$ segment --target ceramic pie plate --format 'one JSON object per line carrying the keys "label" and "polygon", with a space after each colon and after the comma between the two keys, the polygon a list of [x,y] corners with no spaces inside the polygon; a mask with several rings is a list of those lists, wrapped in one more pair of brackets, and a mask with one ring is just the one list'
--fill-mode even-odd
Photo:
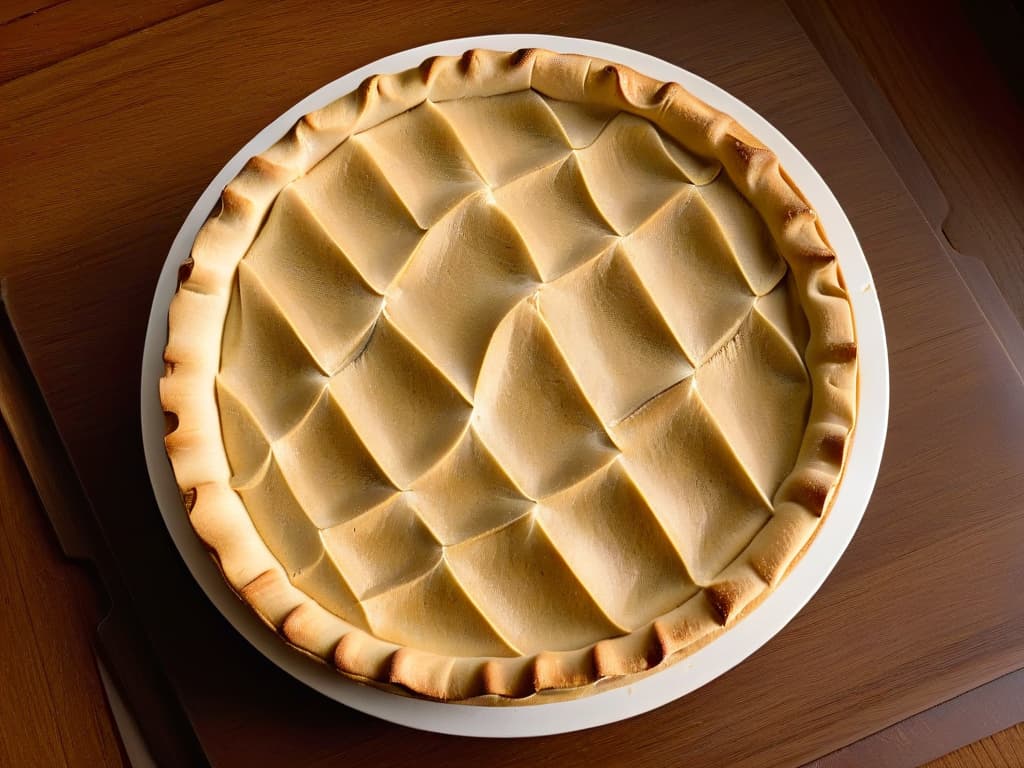
{"label": "ceramic pie plate", "polygon": [[[494,35],[444,41],[404,51],[373,62],[315,91],[262,130],[227,163],[198,199],[173,242],[156,288],[147,331],[141,380],[141,426],[148,469],[161,513],[175,544],[198,583],[229,622],[262,653],[288,673],[328,697],[360,711],[409,727],[449,734],[492,737],[526,737],[568,732],[618,721],[652,710],[695,690],[744,660],[785,626],[817,591],[848,545],[866,508],[881,460],[887,424],[889,387],[886,344],[880,309],[870,271],[851,224],[822,178],[792,144],[760,115],[718,87],[675,65],[630,49],[596,41],[544,35]],[[711,106],[729,114],[777,154],[783,167],[815,208],[837,256],[849,291],[858,342],[860,373],[858,421],[843,476],[832,507],[807,550],[780,585],[738,623],[693,654],[633,683],[572,700],[517,707],[494,707],[444,703],[404,697],[355,682],[287,646],[231,590],[193,530],[183,508],[163,442],[164,421],[157,385],[163,371],[162,353],[166,343],[168,305],[175,292],[178,269],[224,186],[239,172],[248,158],[267,149],[301,117],[352,91],[369,75],[407,70],[434,55],[459,55],[471,48],[510,50],[533,47],[580,54],[621,63],[660,81],[675,81]]]}

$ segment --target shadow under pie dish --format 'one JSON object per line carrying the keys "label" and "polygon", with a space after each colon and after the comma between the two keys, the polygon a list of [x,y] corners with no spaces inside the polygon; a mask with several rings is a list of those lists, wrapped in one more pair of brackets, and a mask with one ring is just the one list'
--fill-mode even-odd
{"label": "shadow under pie dish", "polygon": [[857,360],[852,314],[838,266],[812,211],[768,150],[730,119],[682,90],[605,61],[538,50],[500,53],[479,50],[366,81],[359,90],[302,119],[282,140],[247,164],[198,236],[171,307],[161,402],[178,419],[165,444],[191,521],[237,593],[292,644],[359,680],[435,699],[481,703],[522,703],[583,695],[684,657],[722,632],[780,581],[816,531],[839,481],[856,414]]}

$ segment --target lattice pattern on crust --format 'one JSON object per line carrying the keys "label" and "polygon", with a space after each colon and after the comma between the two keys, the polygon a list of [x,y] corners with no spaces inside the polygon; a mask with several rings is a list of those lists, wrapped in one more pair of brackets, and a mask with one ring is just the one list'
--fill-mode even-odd
{"label": "lattice pattern on crust", "polygon": [[540,51],[501,54],[478,51],[365,83],[359,92],[307,117],[233,181],[193,247],[193,265],[172,305],[162,400],[180,421],[166,443],[194,525],[239,593],[290,641],[353,676],[438,698],[523,697],[547,689],[578,689],[601,678],[640,673],[699,645],[778,581],[814,532],[838,480],[855,412],[856,350],[848,301],[833,257],[807,208],[770,154],[740,128],[673,85],[663,86],[622,67]]}

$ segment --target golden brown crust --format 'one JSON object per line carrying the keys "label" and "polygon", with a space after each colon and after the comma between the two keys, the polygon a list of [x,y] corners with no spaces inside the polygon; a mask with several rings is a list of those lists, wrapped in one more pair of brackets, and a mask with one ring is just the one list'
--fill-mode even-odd
{"label": "golden brown crust", "polygon": [[[777,157],[728,116],[698,100],[677,84],[659,82],[623,66],[579,56],[532,49],[509,53],[475,50],[458,57],[434,57],[413,70],[369,78],[356,91],[301,119],[287,135],[261,155],[252,158],[223,191],[219,208],[198,234],[190,257],[179,273],[180,287],[170,306],[165,375],[159,386],[163,409],[174,417],[165,444],[193,527],[213,553],[232,589],[289,642],[354,678],[440,700],[497,702],[499,697],[521,701],[549,688],[572,695],[589,691],[598,680],[639,674],[687,655],[722,632],[778,583],[810,542],[830,504],[843,469],[856,413],[857,349],[851,309],[834,254],[811,207],[779,166]],[[423,102],[516,92],[530,88],[558,100],[585,102],[645,117],[691,152],[720,161],[733,184],[758,210],[794,277],[811,330],[804,357],[813,386],[810,419],[795,468],[773,499],[775,514],[742,553],[703,590],[682,605],[629,634],[574,651],[543,652],[530,657],[471,659],[439,656],[385,642],[341,620],[295,586],[254,529],[238,496],[229,486],[230,471],[221,438],[213,382],[218,369],[222,332],[236,270],[281,188],[307,172],[345,139]]]}

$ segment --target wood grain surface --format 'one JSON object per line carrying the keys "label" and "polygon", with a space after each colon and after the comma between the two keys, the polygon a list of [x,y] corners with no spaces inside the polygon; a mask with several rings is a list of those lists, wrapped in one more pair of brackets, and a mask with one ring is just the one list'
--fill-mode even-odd
{"label": "wood grain surface", "polygon": [[94,637],[101,606],[86,572],[63,557],[5,426],[0,422],[0,649],[0,685],[0,766],[79,766],[83,768],[123,765],[120,744],[109,713],[89,639]]}
{"label": "wood grain surface", "polygon": [[[360,4],[312,8],[299,3],[257,7],[224,2],[164,21],[1,85],[0,186],[6,239],[0,245],[0,273],[11,318],[152,637],[213,765],[372,765],[386,752],[397,765],[440,759],[455,764],[487,759],[493,765],[613,762],[653,765],[794,765],[817,757],[1024,664],[1024,617],[1014,610],[1024,569],[1017,546],[1024,533],[1024,398],[1005,356],[921,213],[795,22],[781,5],[745,3],[644,4],[595,13],[592,4]],[[137,432],[136,385],[145,315],[166,248],[192,202],[223,162],[268,121],[317,86],[388,52],[444,37],[521,29],[525,18],[536,31],[584,36],[629,45],[681,64],[729,89],[779,126],[824,174],[855,224],[874,271],[890,336],[893,402],[889,444],[878,488],[859,535],[825,587],[791,625],[750,660],[692,696],[646,716],[587,734],[506,743],[446,738],[399,729],[325,701],[271,667],[228,628],[191,583],[160,524],[145,478]]]}
{"label": "wood grain surface", "polygon": [[44,11],[51,11],[63,4],[67,0],[4,0],[0,5],[0,24],[8,24],[25,20]]}
{"label": "wood grain surface", "polygon": [[[1024,33],[1024,17],[1006,0],[991,0],[988,13],[968,14],[968,4],[930,3],[909,34],[915,45],[901,45],[904,33],[894,28],[894,17],[905,18],[906,5],[873,1],[860,5],[812,0],[787,0],[792,10],[871,130],[941,240],[963,278],[985,310],[988,321],[1024,381],[1024,338],[1020,318],[1024,316],[1024,294],[1015,275],[1024,237],[1020,208],[1024,195],[1024,164],[1011,162],[1020,152],[1008,127],[1021,122],[1021,101],[1013,98],[1010,86],[1024,64],[1013,65],[996,51],[1014,44]],[[998,194],[992,194],[995,185],[983,169],[957,162],[965,151],[983,154],[990,163],[1011,159]],[[945,230],[950,220],[988,219],[981,237],[951,241]],[[949,68],[944,44],[953,28],[959,31],[958,53],[968,65]],[[920,88],[915,78],[904,78],[899,73],[917,71],[928,81],[929,111],[916,109]],[[879,55],[871,41],[878,39],[893,42]],[[996,96],[987,103],[977,98],[984,91]],[[972,97],[972,109],[964,109],[964,93]],[[929,148],[930,162],[922,155],[918,142]],[[988,84],[984,90],[973,87],[979,80]],[[892,105],[901,104],[903,119]],[[948,121],[959,130],[945,129]],[[942,114],[956,116],[950,122]]]}
{"label": "wood grain surface", "polygon": [[0,59],[0,83],[40,69],[74,55],[108,43],[133,32],[140,31],[175,16],[198,8],[216,0],[163,0],[158,3],[140,3],[129,0],[105,0],[99,3],[88,0],[66,0],[58,5],[28,11],[23,7],[15,17],[0,25],[0,50],[4,54]]}
{"label": "wood grain surface", "polygon": [[926,768],[1018,768],[1024,765],[1024,724],[1019,724],[1011,728],[1000,732],[927,764]]}
{"label": "wood grain surface", "polygon": [[[833,12],[875,82],[887,96],[948,201],[948,209],[938,224],[956,250],[982,258],[1022,324],[1024,319],[1024,203],[1021,186],[1024,175],[1024,104],[1020,97],[1020,84],[1011,73],[1001,74],[995,52],[985,47],[982,33],[988,34],[997,19],[1003,19],[1002,48],[1018,46],[1022,29],[1020,13],[1009,2],[963,3],[952,0],[896,3],[872,0],[864,3],[830,3]],[[928,23],[921,23],[922,14],[928,14]]]}

